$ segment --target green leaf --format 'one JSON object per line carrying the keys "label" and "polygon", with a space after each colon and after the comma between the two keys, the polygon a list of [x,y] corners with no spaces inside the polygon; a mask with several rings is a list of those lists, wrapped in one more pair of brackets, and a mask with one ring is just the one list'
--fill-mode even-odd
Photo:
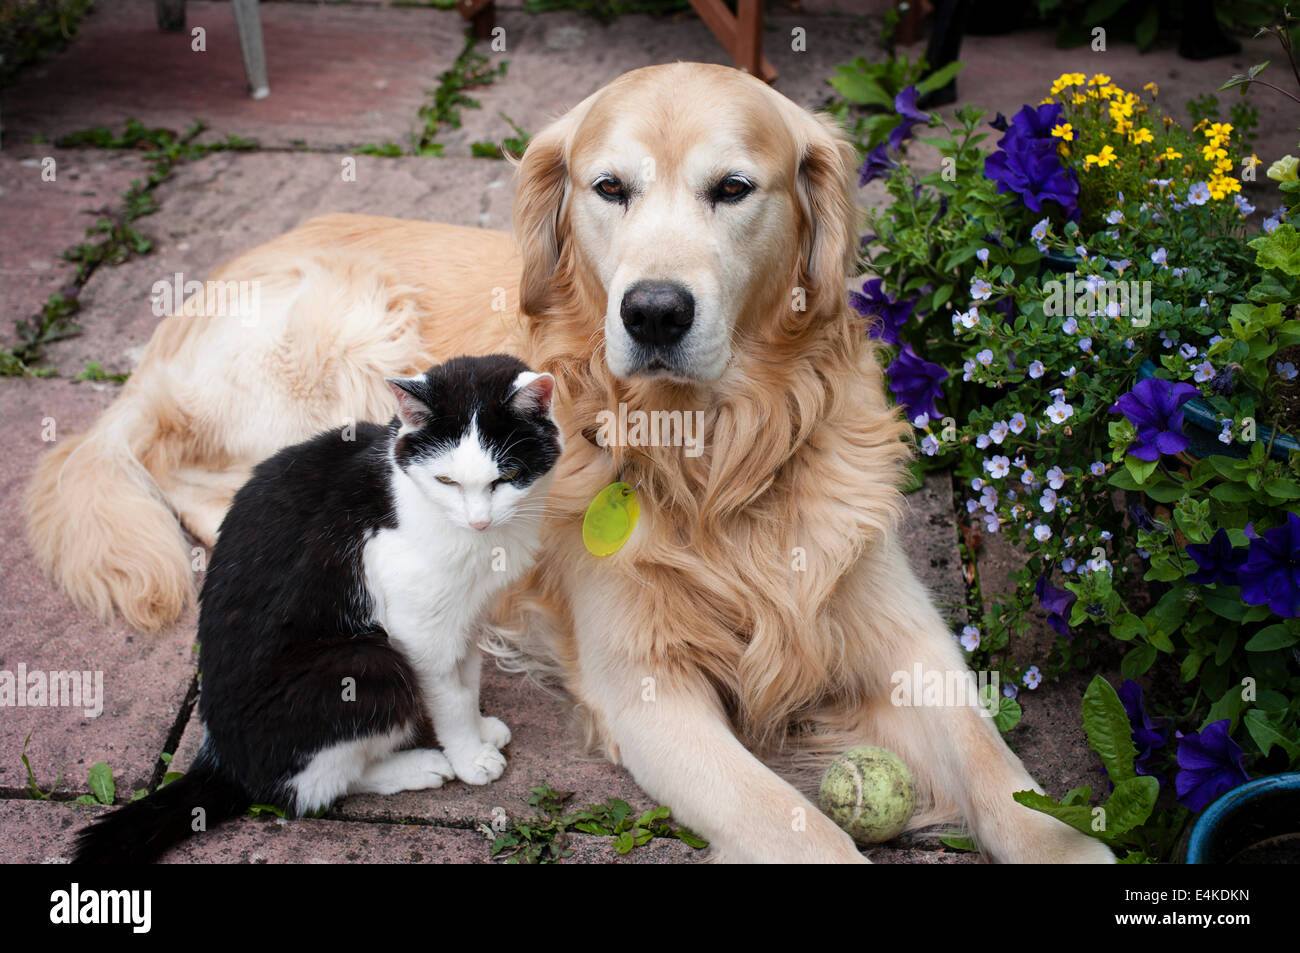
{"label": "green leaf", "polygon": [[1135,482],[1139,486],[1143,485],[1146,481],[1157,468],[1159,461],[1144,461],[1127,453],[1124,459],[1125,467],[1132,476]]}
{"label": "green leaf", "polygon": [[1300,275],[1300,235],[1292,224],[1281,224],[1270,234],[1263,234],[1246,244],[1257,251],[1256,264],[1266,269],[1276,269],[1288,275],[1295,276]]}
{"label": "green leaf", "polygon": [[951,833],[941,834],[939,838],[940,842],[952,849],[960,851],[971,852],[977,850],[974,840],[967,832],[949,832]]}
{"label": "green leaf", "polygon": [[1111,635],[1122,641],[1131,641],[1139,635],[1146,635],[1147,631],[1146,626],[1139,617],[1131,613],[1124,613],[1111,625]]}
{"label": "green leaf", "polygon": [[1092,808],[1085,805],[1063,805],[1048,797],[1031,790],[1014,792],[1013,797],[1016,802],[1057,819],[1082,832],[1091,836],[1097,836],[1099,832],[1092,830],[1093,818]]}
{"label": "green leaf", "polygon": [[940,88],[948,84],[957,74],[963,64],[959,61],[954,61],[937,70],[929,76],[918,81],[914,84],[919,94],[924,94]]}
{"label": "green leaf", "polygon": [[[1117,783],[1135,776],[1134,765],[1136,750],[1131,737],[1131,727],[1125,710],[1115,690],[1106,679],[1099,675],[1093,678],[1085,693],[1083,701],[1083,725],[1090,745],[1099,755],[1112,782]],[[1137,647],[1147,649],[1154,659],[1155,650],[1146,645]]]}
{"label": "green leaf", "polygon": [[1137,644],[1125,654],[1121,661],[1121,672],[1126,679],[1134,679],[1147,671],[1154,662],[1157,655],[1156,649],[1146,644]]}
{"label": "green leaf", "polygon": [[1252,738],[1266,758],[1274,744],[1283,748],[1293,761],[1300,756],[1300,743],[1285,737],[1269,719],[1265,713],[1255,707],[1246,711],[1243,717],[1243,721]]}
{"label": "green leaf", "polygon": [[1286,648],[1300,641],[1300,637],[1290,632],[1285,624],[1280,623],[1266,627],[1255,634],[1245,645],[1246,650],[1252,652],[1263,652]]}
{"label": "green leaf", "polygon": [[1241,621],[1247,607],[1241,601],[1238,587],[1228,587],[1228,595],[1217,588],[1206,587],[1200,590],[1200,597],[1205,606],[1222,618],[1237,622]]}
{"label": "green leaf", "polygon": [[708,842],[687,828],[683,827],[677,830],[674,836],[694,849],[702,849],[708,846]]}
{"label": "green leaf", "polygon": [[104,762],[98,762],[91,767],[88,774],[88,785],[97,801],[102,804],[111,805],[115,799],[115,784],[110,766]]}
{"label": "green leaf", "polygon": [[1204,730],[1208,725],[1227,718],[1230,722],[1230,731],[1236,727],[1240,714],[1246,703],[1242,696],[1242,686],[1234,683],[1219,700],[1212,705],[1206,718],[1202,723],[1199,730]]}
{"label": "green leaf", "polygon": [[1149,818],[1159,794],[1159,782],[1154,776],[1136,776],[1116,784],[1114,791],[1102,806],[1105,813],[1102,819],[1105,826],[1104,833],[1111,838],[1127,832],[1145,823]]}

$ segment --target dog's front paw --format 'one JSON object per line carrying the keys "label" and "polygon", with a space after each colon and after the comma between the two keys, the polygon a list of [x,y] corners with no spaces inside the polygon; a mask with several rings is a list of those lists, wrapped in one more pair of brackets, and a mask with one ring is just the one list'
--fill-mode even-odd
{"label": "dog's front paw", "polygon": [[479,719],[479,731],[481,740],[486,744],[491,745],[498,749],[504,748],[510,743],[512,736],[510,729],[505,723],[496,717],[484,716]]}
{"label": "dog's front paw", "polygon": [[499,778],[506,767],[506,760],[496,746],[486,743],[477,749],[458,756],[451,756],[451,763],[457,777],[466,783],[476,785],[484,785]]}

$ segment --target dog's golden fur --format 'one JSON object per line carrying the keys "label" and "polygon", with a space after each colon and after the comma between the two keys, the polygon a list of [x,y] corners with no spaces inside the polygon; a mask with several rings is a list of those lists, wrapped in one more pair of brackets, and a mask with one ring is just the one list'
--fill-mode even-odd
{"label": "dog's golden fur", "polygon": [[[120,398],[87,435],[66,440],[39,465],[28,497],[30,538],[45,569],[80,604],[104,617],[115,607],[135,627],[154,630],[174,619],[192,597],[190,557],[174,513],[200,540],[211,543],[231,496],[254,463],[284,445],[349,419],[384,419],[393,409],[383,380],[457,354],[510,350],[554,375],[566,442],[546,527],[545,557],[494,619],[514,651],[551,666],[589,718],[593,738],[678,816],[710,839],[720,859],[856,860],[855,846],[790,781],[806,790],[826,758],[853,744],[880,743],[902,754],[917,776],[923,806],[913,824],[963,815],[989,855],[1006,860],[1109,859],[1097,843],[1012,801],[1011,793],[1035,784],[975,706],[900,708],[890,702],[891,673],[911,670],[965,671],[961,653],[906,562],[895,537],[907,427],[887,402],[873,347],[845,303],[844,280],[857,250],[852,149],[836,130],[749,77],[717,67],[678,64],[629,73],[538,134],[520,164],[514,240],[497,233],[362,216],[318,218],[226,265],[218,278],[261,281],[262,310],[254,328],[220,315],[163,319]],[[601,332],[609,289],[577,229],[584,220],[573,206],[575,158],[624,133],[625,117],[656,127],[659,175],[670,182],[707,128],[729,127],[771,177],[768,200],[780,226],[738,240],[757,266],[733,308],[729,360],[720,378],[707,382],[611,373]],[[582,435],[599,413],[623,403],[632,408],[703,411],[707,442],[698,458],[673,447],[598,447]],[[639,487],[642,519],[624,550],[599,562],[584,551],[577,526],[596,491],[620,476]]]}

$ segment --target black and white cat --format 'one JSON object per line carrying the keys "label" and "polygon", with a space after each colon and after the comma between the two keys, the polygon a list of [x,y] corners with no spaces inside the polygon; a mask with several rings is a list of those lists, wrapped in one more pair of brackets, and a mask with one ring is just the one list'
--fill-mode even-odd
{"label": "black and white cat", "polygon": [[[149,796],[107,815],[81,832],[76,862],[149,861],[190,833],[241,813],[252,803],[275,804],[296,815],[317,811],[345,794],[435,788],[454,776],[480,786],[501,776],[510,731],[500,719],[480,716],[477,621],[497,593],[522,575],[535,559],[550,475],[563,447],[551,410],[554,380],[507,355],[453,359],[412,379],[390,380],[400,411],[388,426],[364,423],[328,432],[278,453],[257,466],[222,523],[200,599],[200,714],[206,729],[205,740],[188,773]],[[411,742],[428,714],[442,749],[398,750]]]}

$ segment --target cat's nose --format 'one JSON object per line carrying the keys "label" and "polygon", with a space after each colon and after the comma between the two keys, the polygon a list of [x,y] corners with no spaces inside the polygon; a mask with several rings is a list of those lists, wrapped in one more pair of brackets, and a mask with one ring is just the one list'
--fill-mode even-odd
{"label": "cat's nose", "polygon": [[491,519],[482,519],[480,520],[469,520],[469,526],[476,530],[482,531],[488,528],[491,524]]}

